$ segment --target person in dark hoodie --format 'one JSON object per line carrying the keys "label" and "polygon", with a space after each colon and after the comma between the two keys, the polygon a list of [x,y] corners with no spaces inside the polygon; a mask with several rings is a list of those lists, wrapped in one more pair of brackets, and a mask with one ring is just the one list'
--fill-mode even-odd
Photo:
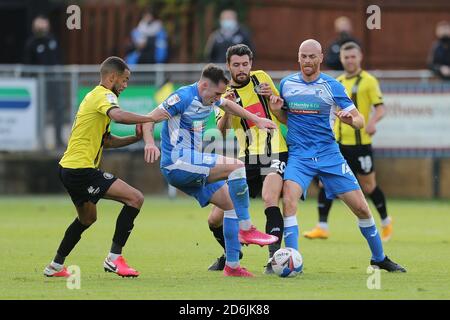
{"label": "person in dark hoodie", "polygon": [[344,70],[344,69],[340,60],[340,50],[341,46],[348,42],[354,42],[361,46],[359,41],[353,37],[352,32],[352,24],[350,19],[345,16],[341,16],[336,19],[334,23],[335,30],[339,37],[333,41],[328,48],[326,52],[325,58],[325,62],[326,66],[333,70]]}
{"label": "person in dark hoodie", "polygon": [[39,65],[52,65],[61,64],[61,61],[59,45],[55,37],[50,32],[50,24],[47,17],[40,15],[32,21],[32,35],[26,42],[24,51],[23,62],[24,64]]}
{"label": "person in dark hoodie", "polygon": [[215,31],[209,36],[205,49],[205,55],[207,62],[217,63],[226,64],[226,53],[228,48],[237,44],[246,44],[254,53],[254,47],[248,30],[239,24],[236,11],[229,9],[221,11],[220,18],[220,28]]}
{"label": "person in dark hoodie", "polygon": [[437,24],[436,29],[436,35],[438,39],[435,41],[433,45],[429,55],[428,62],[429,67],[435,74],[443,79],[450,80],[450,21],[442,21]]}

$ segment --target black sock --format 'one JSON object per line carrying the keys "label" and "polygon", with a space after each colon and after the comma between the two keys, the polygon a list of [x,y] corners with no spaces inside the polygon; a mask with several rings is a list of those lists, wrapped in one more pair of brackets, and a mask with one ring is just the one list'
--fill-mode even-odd
{"label": "black sock", "polygon": [[77,217],[67,229],[58,249],[57,248],[57,253],[53,261],[59,264],[64,264],[64,260],[70,253],[81,238],[81,234],[90,226],[85,226],[80,222]]}
{"label": "black sock", "polygon": [[116,254],[122,254],[122,249],[125,245],[132,230],[134,226],[134,221],[138,214],[140,209],[125,205],[122,209],[117,219],[116,224],[115,232],[113,238],[113,242],[111,248],[111,253]]}
{"label": "black sock", "polygon": [[209,228],[213,234],[218,243],[221,245],[224,250],[225,250],[225,241],[223,231],[223,225],[222,225],[218,227],[209,226]]}
{"label": "black sock", "polygon": [[320,191],[318,197],[318,204],[319,218],[319,222],[322,222],[327,223],[328,219],[329,212],[331,208],[332,204],[333,201],[326,198],[326,196],[324,188],[320,188]]}
{"label": "black sock", "polygon": [[266,226],[265,230],[267,234],[273,235],[278,237],[278,242],[269,245],[269,257],[272,257],[275,252],[281,247],[282,239],[284,228],[284,223],[280,208],[275,206],[271,207],[265,208],[266,222]]}
{"label": "black sock", "polygon": [[373,203],[377,209],[380,215],[381,219],[386,219],[388,215],[387,214],[386,201],[385,196],[381,189],[377,186],[376,186],[372,193],[369,196],[373,202]]}

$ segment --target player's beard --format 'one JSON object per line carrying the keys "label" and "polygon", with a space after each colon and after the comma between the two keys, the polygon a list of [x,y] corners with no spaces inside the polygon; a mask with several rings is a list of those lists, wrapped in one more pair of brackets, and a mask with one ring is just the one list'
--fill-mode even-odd
{"label": "player's beard", "polygon": [[[240,73],[234,77],[233,75],[233,80],[236,84],[241,85],[247,85],[245,84],[249,83],[250,78],[249,74],[241,73]],[[241,80],[238,79],[239,76],[243,76],[241,75],[245,75],[245,79]]]}
{"label": "player's beard", "polygon": [[113,86],[112,90],[114,94],[118,97],[119,97],[120,93],[119,89],[117,88],[120,86],[114,85]]}
{"label": "player's beard", "polygon": [[[316,73],[318,68],[313,65],[309,65],[307,66],[302,66],[302,73],[308,76],[310,76]],[[305,69],[306,67],[310,68],[311,71],[306,72]]]}

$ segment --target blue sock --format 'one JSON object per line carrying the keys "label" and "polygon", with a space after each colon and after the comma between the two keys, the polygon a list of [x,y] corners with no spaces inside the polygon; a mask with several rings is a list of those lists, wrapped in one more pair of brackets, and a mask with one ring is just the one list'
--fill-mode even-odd
{"label": "blue sock", "polygon": [[233,203],[236,214],[239,220],[250,220],[249,207],[249,193],[246,178],[240,178],[236,179],[228,180],[229,192],[231,199]]}
{"label": "blue sock", "polygon": [[298,247],[299,230],[297,220],[295,215],[287,217],[284,218],[284,230],[283,235],[285,243],[285,247],[293,248],[294,249],[298,251],[299,245]]}
{"label": "blue sock", "polygon": [[369,245],[372,255],[372,260],[378,262],[382,261],[385,257],[382,244],[379,233],[376,227],[373,217],[369,219],[359,219],[359,227],[363,235],[366,239]]}
{"label": "blue sock", "polygon": [[225,248],[226,262],[233,263],[239,263],[239,254],[241,247],[238,237],[239,229],[239,224],[238,219],[232,218],[224,217],[223,224],[223,230],[225,241]]}

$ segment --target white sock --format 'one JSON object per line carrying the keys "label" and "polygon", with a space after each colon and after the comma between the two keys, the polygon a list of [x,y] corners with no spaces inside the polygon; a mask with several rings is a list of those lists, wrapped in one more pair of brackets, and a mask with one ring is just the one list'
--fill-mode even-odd
{"label": "white sock", "polygon": [[58,270],[62,270],[63,266],[62,264],[59,264],[53,261],[49,264],[54,268],[54,269],[60,271]]}
{"label": "white sock", "polygon": [[296,215],[290,215],[292,216],[284,217],[283,216],[284,225],[285,229],[287,227],[293,226],[297,226],[298,224]]}
{"label": "white sock", "polygon": [[391,223],[391,219],[389,216],[385,218],[386,219],[381,220],[381,224],[383,227]]}
{"label": "white sock", "polygon": [[250,229],[252,225],[251,220],[249,219],[245,220],[241,220],[239,221],[239,225],[240,229],[246,231]]}
{"label": "white sock", "polygon": [[358,219],[358,223],[359,227],[365,228],[370,227],[375,225],[375,222],[373,217],[372,217],[368,219]]}
{"label": "white sock", "polygon": [[226,261],[226,265],[230,267],[231,268],[235,269],[240,266],[239,262],[230,262]]}
{"label": "white sock", "polygon": [[323,229],[328,231],[328,223],[326,222],[319,222],[318,225],[319,228]]}
{"label": "white sock", "polygon": [[108,255],[108,257],[111,261],[115,261],[117,258],[121,256],[121,254],[115,254],[110,252]]}

